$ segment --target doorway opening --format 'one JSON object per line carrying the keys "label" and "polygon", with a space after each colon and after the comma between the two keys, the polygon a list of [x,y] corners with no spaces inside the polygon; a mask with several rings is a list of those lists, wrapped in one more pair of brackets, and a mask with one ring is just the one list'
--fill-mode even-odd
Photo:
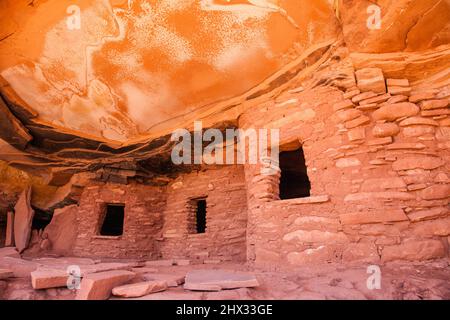
{"label": "doorway opening", "polygon": [[281,200],[308,197],[310,196],[311,184],[308,176],[303,149],[301,147],[293,151],[288,151],[280,152],[279,158],[280,162],[281,175],[279,188]]}

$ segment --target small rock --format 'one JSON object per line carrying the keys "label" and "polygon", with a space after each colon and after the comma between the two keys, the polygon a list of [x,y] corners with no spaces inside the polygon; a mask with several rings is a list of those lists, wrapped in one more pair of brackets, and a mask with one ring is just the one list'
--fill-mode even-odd
{"label": "small rock", "polygon": [[449,102],[447,99],[444,99],[440,100],[432,100],[424,101],[420,102],[420,106],[422,109],[423,110],[429,110],[446,108],[448,106]]}
{"label": "small rock", "polygon": [[112,290],[112,295],[116,296],[128,298],[132,298],[141,297],[149,294],[163,291],[168,288],[166,281],[147,281],[145,282],[136,283],[117,287]]}
{"label": "small rock", "polygon": [[175,264],[174,260],[170,259],[166,260],[160,260],[146,261],[145,264],[147,266],[171,266]]}
{"label": "small rock", "polygon": [[388,88],[388,92],[392,95],[398,95],[409,96],[411,92],[412,89],[408,87],[391,86],[389,87]]}
{"label": "small rock", "polygon": [[149,281],[165,281],[169,287],[176,287],[184,283],[185,281],[185,275],[170,274],[158,273],[150,273],[148,274],[144,274],[143,276],[144,280]]}
{"label": "small rock", "polygon": [[427,100],[434,99],[435,97],[435,93],[431,92],[424,92],[422,93],[415,93],[410,96],[409,99],[410,102],[415,103],[419,102],[423,100]]}
{"label": "small rock", "polygon": [[386,93],[386,86],[384,76],[382,70],[379,68],[365,68],[356,71],[355,74],[358,88],[363,92],[372,91],[376,93]]}
{"label": "small rock", "polygon": [[259,286],[259,282],[253,274],[239,273],[223,270],[195,270],[189,272],[186,276],[186,280],[184,288],[188,290],[199,291],[216,291],[224,289],[231,289],[253,287]]}
{"label": "small rock", "polygon": [[407,79],[386,79],[387,86],[407,87],[409,87],[409,80]]}

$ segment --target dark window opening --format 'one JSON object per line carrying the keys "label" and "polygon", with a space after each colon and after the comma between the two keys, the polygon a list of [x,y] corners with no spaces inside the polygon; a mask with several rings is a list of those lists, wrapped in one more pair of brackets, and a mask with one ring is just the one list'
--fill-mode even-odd
{"label": "dark window opening", "polygon": [[207,220],[206,222],[207,203],[206,198],[199,198],[195,199],[190,199],[188,205],[189,205],[188,226],[188,234],[200,234],[206,232],[206,226]]}
{"label": "dark window opening", "polygon": [[33,207],[34,211],[34,214],[32,222],[32,230],[43,230],[51,222],[52,218],[52,214],[51,214],[47,212]]}
{"label": "dark window opening", "polygon": [[294,151],[290,151],[280,152],[280,164],[281,174],[279,190],[280,192],[280,200],[288,199],[309,197],[311,186],[307,173],[304,154],[302,147]]}
{"label": "dark window opening", "polygon": [[206,199],[201,199],[196,201],[196,233],[205,233],[206,231],[206,210],[207,206]]}
{"label": "dark window opening", "polygon": [[124,214],[124,210],[125,206],[121,204],[107,204],[106,209],[105,215],[100,231],[100,235],[107,236],[119,236],[123,234]]}

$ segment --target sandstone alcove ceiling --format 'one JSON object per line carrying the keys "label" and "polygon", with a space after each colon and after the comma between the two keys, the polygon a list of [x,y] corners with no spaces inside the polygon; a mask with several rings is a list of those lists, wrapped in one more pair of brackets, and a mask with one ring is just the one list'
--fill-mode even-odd
{"label": "sandstone alcove ceiling", "polygon": [[[0,146],[1,159],[13,166],[42,176],[53,185],[66,184],[73,173],[111,167],[114,172],[136,170],[146,177],[154,178],[154,172],[168,164],[171,132],[177,128],[192,128],[193,120],[203,120],[205,126],[225,127],[234,125],[241,112],[279,94],[282,90],[304,86],[339,86],[353,78],[353,67],[380,66],[388,76],[394,77],[403,74],[419,82],[433,76],[444,84],[448,77],[449,1],[378,1],[383,20],[381,30],[371,30],[366,27],[368,1],[224,0],[101,1],[39,0],[5,0],[0,5],[0,87],[2,120],[0,131],[3,141]],[[68,21],[72,13],[66,9],[75,3],[80,9],[80,29],[68,28]]]}
{"label": "sandstone alcove ceiling", "polygon": [[127,299],[449,299],[450,280],[450,0],[0,0],[0,299],[65,299],[88,300]]}

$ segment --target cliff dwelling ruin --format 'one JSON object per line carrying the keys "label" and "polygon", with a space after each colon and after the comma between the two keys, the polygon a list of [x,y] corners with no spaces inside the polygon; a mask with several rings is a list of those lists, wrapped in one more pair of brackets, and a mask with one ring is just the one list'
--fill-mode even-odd
{"label": "cliff dwelling ruin", "polygon": [[[397,1],[341,0],[230,0],[98,0],[3,0],[0,4],[0,299],[261,299],[450,299],[450,1],[433,0]],[[381,288],[367,287],[368,267],[382,270]]]}

